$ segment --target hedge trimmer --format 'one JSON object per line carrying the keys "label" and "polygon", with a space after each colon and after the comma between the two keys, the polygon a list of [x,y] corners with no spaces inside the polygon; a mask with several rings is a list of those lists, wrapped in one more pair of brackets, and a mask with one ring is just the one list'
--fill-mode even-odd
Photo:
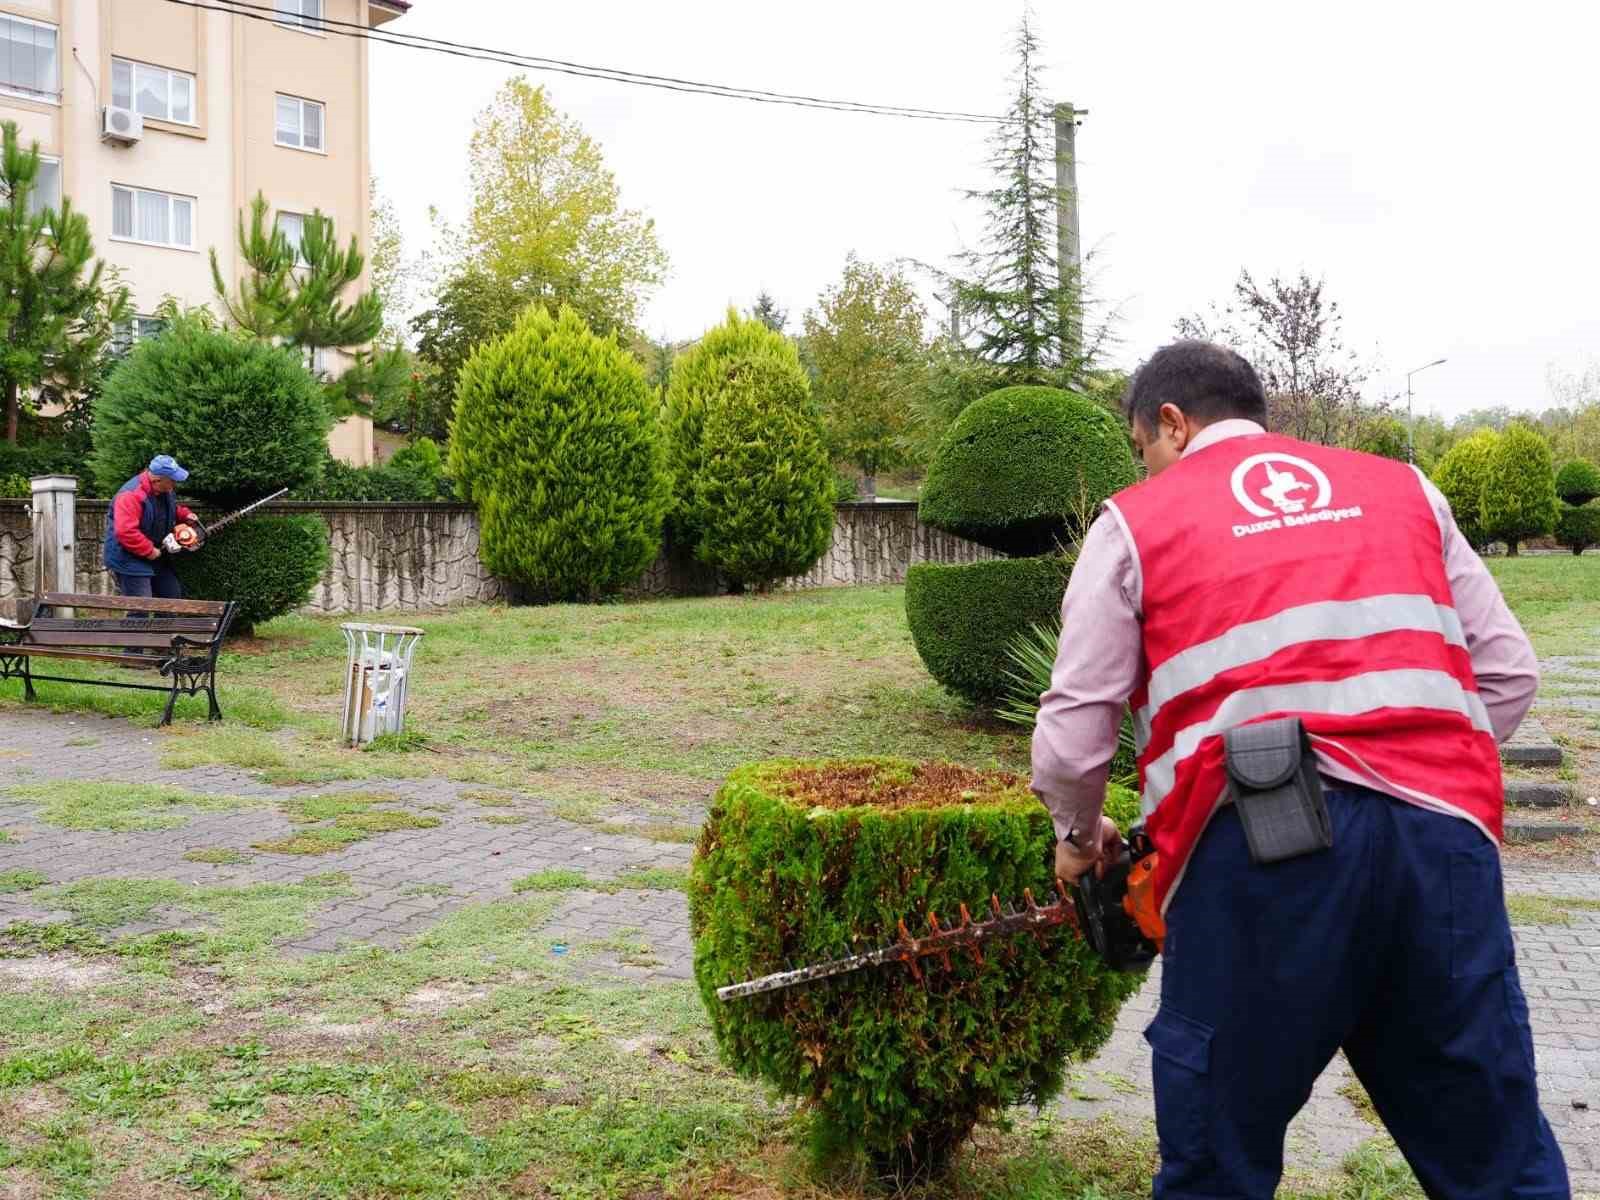
{"label": "hedge trimmer", "polygon": [[203,538],[207,541],[222,529],[248,515],[255,510],[286,494],[290,489],[286,487],[226,515],[196,531],[194,525],[182,524],[175,527],[172,535],[183,549],[190,550],[197,548]]}
{"label": "hedge trimmer", "polygon": [[935,912],[928,913],[929,932],[920,938],[912,936],[903,918],[897,922],[898,939],[877,949],[720,987],[715,994],[724,1002],[890,964],[904,964],[918,983],[924,978],[919,960],[934,957],[949,971],[952,953],[965,953],[983,965],[983,943],[1030,933],[1043,947],[1045,932],[1066,924],[1115,970],[1143,971],[1158,951],[1163,931],[1159,912],[1155,911],[1152,881],[1156,857],[1144,832],[1136,831],[1116,862],[1108,866],[1102,878],[1087,873],[1070,895],[1063,881],[1056,879],[1057,900],[1041,907],[1025,888],[1023,909],[1005,910],[996,895],[990,897],[991,918],[974,923],[965,903],[959,906],[960,924],[943,926]]}

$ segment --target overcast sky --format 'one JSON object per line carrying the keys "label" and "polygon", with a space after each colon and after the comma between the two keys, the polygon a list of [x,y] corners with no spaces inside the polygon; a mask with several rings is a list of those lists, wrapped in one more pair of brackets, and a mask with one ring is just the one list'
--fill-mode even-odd
{"label": "overcast sky", "polygon": [[[1345,339],[1377,365],[1372,392],[1404,392],[1404,371],[1442,355],[1450,361],[1415,378],[1417,408],[1449,415],[1480,406],[1544,407],[1550,364],[1576,371],[1600,354],[1596,45],[1600,45],[1600,5],[1541,0],[1516,5],[1355,0],[1338,6],[1270,3],[1041,3],[1035,8],[1049,93],[1089,110],[1078,145],[1082,228],[1100,297],[1120,312],[1112,362],[1130,367],[1170,336],[1175,317],[1225,298],[1238,271],[1321,274],[1346,314]],[[985,185],[983,131],[976,127],[784,108],[529,72],[601,145],[628,204],[654,217],[672,274],[647,307],[649,333],[691,338],[765,287],[791,310],[791,331],[852,250],[864,258],[941,261],[978,232],[977,212],[959,189]],[[1018,2],[815,0],[805,6],[728,0],[593,0],[579,5],[510,0],[417,0],[412,13],[388,28],[606,66],[777,90],[935,108],[998,112],[1005,106]],[[473,118],[514,69],[391,47],[373,46],[373,168],[399,209],[411,252],[427,241],[427,206],[458,216],[466,211],[465,149]]]}

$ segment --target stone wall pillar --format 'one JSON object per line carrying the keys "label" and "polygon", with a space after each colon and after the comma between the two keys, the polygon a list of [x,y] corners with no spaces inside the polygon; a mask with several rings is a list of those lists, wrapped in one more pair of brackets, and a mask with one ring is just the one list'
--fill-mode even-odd
{"label": "stone wall pillar", "polygon": [[78,482],[75,477],[51,475],[32,478],[33,572],[35,594],[76,591],[76,497]]}

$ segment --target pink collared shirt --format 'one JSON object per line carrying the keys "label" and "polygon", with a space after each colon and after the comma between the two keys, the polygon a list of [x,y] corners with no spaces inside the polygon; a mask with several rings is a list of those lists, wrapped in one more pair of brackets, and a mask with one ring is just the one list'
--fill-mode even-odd
{"label": "pink collared shirt", "polygon": [[[1072,829],[1091,829],[1102,812],[1108,773],[1126,703],[1138,683],[1142,645],[1134,560],[1126,535],[1115,518],[1103,512],[1092,524],[1083,541],[1063,600],[1061,637],[1049,690],[1043,695],[1032,741],[1032,787],[1052,814],[1059,838]],[[1510,737],[1531,707],[1539,680],[1534,650],[1478,555],[1459,533],[1447,500],[1419,470],[1418,474],[1440,524],[1445,568],[1482,699],[1498,742]],[[1233,419],[1208,425],[1185,447],[1185,455],[1228,438],[1266,432],[1256,422]],[[1372,784],[1319,755],[1319,767],[1324,776],[1366,786]]]}

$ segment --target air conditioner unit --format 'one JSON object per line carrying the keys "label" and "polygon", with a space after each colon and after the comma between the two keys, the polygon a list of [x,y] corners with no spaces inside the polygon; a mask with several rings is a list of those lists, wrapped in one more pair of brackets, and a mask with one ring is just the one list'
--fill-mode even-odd
{"label": "air conditioner unit", "polygon": [[107,105],[103,111],[102,141],[131,145],[141,140],[143,135],[143,116],[135,110]]}

